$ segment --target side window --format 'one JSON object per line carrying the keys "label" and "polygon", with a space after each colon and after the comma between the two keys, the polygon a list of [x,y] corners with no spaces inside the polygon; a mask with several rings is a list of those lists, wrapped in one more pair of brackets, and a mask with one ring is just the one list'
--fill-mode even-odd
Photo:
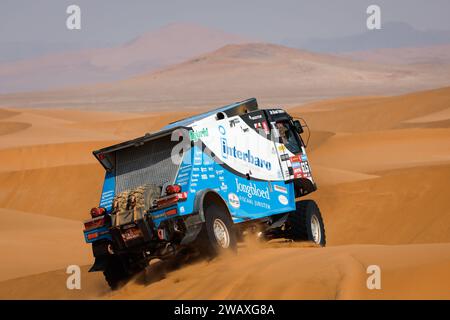
{"label": "side window", "polygon": [[276,126],[278,130],[279,134],[279,143],[280,143],[284,144],[289,151],[295,154],[301,153],[301,146],[299,140],[299,139],[294,131],[287,121],[276,122]]}

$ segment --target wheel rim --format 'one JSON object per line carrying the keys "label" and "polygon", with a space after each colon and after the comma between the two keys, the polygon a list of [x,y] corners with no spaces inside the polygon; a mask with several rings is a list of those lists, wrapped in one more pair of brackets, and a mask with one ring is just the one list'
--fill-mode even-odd
{"label": "wheel rim", "polygon": [[224,249],[229,247],[230,243],[230,238],[228,230],[225,224],[222,220],[218,219],[215,219],[213,225],[214,235],[218,244]]}
{"label": "wheel rim", "polygon": [[319,244],[321,240],[321,232],[320,223],[316,215],[313,215],[311,218],[311,228],[313,239],[313,241],[317,244]]}

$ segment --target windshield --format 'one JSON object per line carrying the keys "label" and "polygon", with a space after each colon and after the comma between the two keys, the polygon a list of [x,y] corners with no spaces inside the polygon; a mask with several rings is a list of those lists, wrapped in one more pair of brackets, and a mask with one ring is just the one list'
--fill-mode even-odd
{"label": "windshield", "polygon": [[290,125],[288,121],[284,121],[280,122],[277,122],[276,125],[277,128],[279,133],[279,142],[285,145],[287,149],[291,152],[295,154],[301,153],[301,147],[299,143],[299,140],[295,132],[291,126]]}

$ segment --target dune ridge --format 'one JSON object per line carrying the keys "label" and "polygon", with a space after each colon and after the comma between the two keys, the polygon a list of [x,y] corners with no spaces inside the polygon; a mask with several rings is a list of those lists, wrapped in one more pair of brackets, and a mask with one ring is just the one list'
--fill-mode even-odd
{"label": "dune ridge", "polygon": [[256,42],[225,45],[218,49],[150,72],[146,72],[118,81],[106,81],[95,84],[73,86],[62,89],[23,93],[15,93],[0,95],[0,104],[26,107],[95,109],[100,110],[168,111],[181,108],[186,109],[204,109],[212,105],[218,106],[255,96],[264,104],[277,104],[292,105],[320,99],[340,97],[357,94],[362,95],[398,94],[450,85],[448,76],[450,68],[450,64],[444,64],[436,68],[419,67],[408,65],[386,65],[357,61],[339,56],[314,53],[273,44]]}

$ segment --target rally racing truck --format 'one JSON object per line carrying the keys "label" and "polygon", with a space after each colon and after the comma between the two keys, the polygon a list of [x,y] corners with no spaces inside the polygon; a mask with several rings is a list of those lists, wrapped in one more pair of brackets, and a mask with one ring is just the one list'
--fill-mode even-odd
{"label": "rally racing truck", "polygon": [[321,247],[326,245],[324,225],[319,209],[313,200],[296,200],[316,190],[302,136],[306,123],[292,117],[281,108],[259,109],[256,99],[252,98],[169,124],[157,132],[95,151],[94,155],[106,171],[99,205],[91,210],[91,219],[84,222],[84,236],[87,243],[91,243],[95,262],[89,271],[102,271],[108,284],[113,289],[130,276],[144,269],[152,259],[168,259],[190,250],[212,257],[224,251],[236,251],[238,242],[247,234],[257,237],[262,240],[283,239],[290,241],[310,241]]}

